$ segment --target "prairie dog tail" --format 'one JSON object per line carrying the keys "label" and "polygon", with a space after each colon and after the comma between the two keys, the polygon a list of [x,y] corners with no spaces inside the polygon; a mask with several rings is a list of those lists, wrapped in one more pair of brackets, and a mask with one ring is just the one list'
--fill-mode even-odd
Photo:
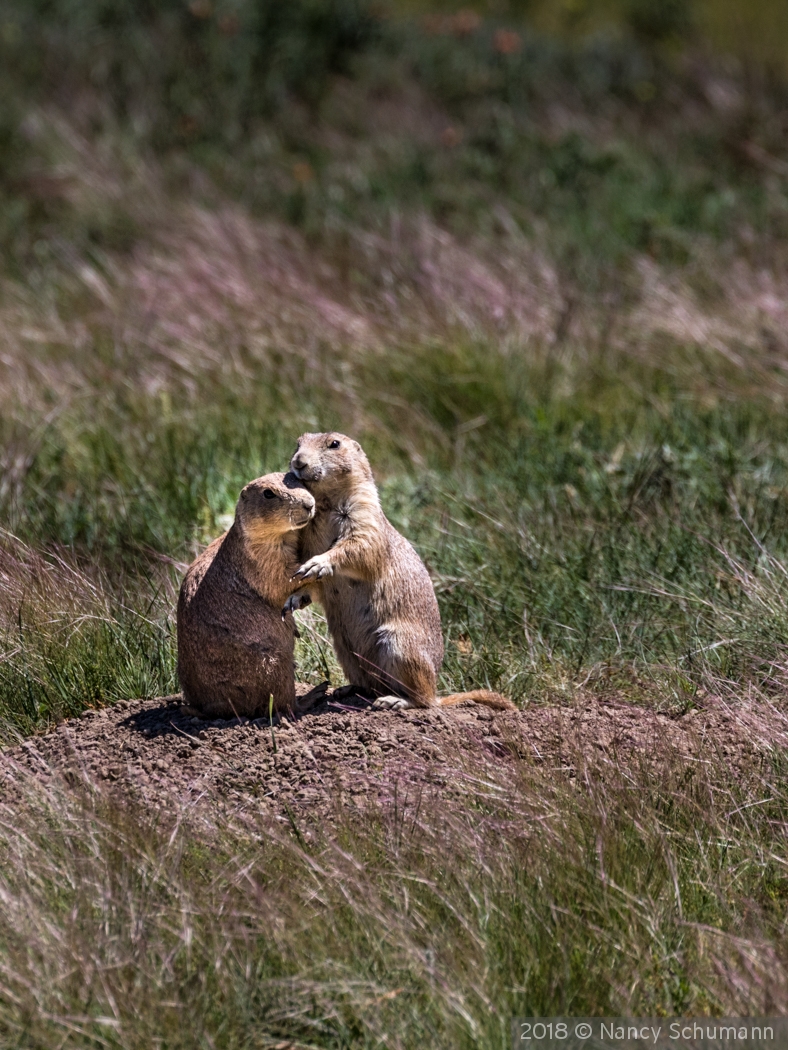
{"label": "prairie dog tail", "polygon": [[436,705],[442,707],[449,706],[466,701],[470,701],[499,710],[516,710],[515,706],[511,700],[496,692],[488,690],[479,689],[473,691],[451,694],[447,696],[437,698]]}

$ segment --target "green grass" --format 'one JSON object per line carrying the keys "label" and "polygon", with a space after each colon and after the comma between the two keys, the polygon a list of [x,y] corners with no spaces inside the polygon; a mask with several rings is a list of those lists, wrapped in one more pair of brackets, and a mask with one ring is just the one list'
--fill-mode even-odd
{"label": "green grass", "polygon": [[[710,399],[687,388],[687,377],[712,362],[679,352],[654,367],[619,360],[617,368],[570,354],[561,362],[506,356],[485,344],[406,350],[383,362],[373,356],[357,371],[355,389],[372,413],[364,439],[380,476],[384,506],[396,524],[414,540],[435,574],[447,640],[470,639],[470,653],[449,644],[443,684],[447,688],[491,685],[524,702],[560,685],[633,674],[660,687],[662,702],[686,707],[698,688],[724,682],[740,687],[760,680],[785,651],[788,629],[784,608],[788,554],[785,532],[788,430],[782,408],[765,397]],[[354,430],[339,401],[329,405],[318,387],[280,388],[273,400],[267,370],[241,388],[211,386],[192,403],[169,403],[125,390],[124,380],[60,413],[40,434],[22,481],[5,511],[15,533],[27,542],[67,545],[103,566],[106,611],[73,633],[27,630],[25,601],[9,615],[6,645],[16,653],[0,670],[6,718],[23,724],[131,693],[168,692],[174,688],[171,617],[175,575],[167,579],[166,558],[188,563],[196,544],[216,535],[246,479],[286,465],[299,431],[315,424]],[[397,433],[407,435],[408,452],[423,464],[416,471],[398,446]],[[468,419],[484,422],[466,435],[457,430]],[[321,668],[308,662],[303,673],[316,676]]]}

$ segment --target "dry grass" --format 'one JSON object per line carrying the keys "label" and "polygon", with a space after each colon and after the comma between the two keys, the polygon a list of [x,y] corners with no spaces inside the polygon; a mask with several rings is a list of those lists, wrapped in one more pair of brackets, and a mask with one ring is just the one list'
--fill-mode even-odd
{"label": "dry grass", "polygon": [[504,1046],[510,1015],[604,1012],[777,1013],[787,1008],[782,904],[785,802],[778,768],[746,789],[715,784],[679,763],[656,783],[632,771],[600,781],[589,771],[573,787],[524,767],[514,782],[491,775],[484,783],[444,767],[439,774],[454,781],[453,803],[429,788],[430,770],[403,767],[399,781],[374,790],[360,808],[339,806],[318,824],[300,815],[291,823],[260,815],[215,826],[209,815],[170,815],[162,821],[114,809],[106,800],[31,781],[0,820],[3,967],[0,1021],[6,1040],[36,1045],[183,1046],[346,1046]]}

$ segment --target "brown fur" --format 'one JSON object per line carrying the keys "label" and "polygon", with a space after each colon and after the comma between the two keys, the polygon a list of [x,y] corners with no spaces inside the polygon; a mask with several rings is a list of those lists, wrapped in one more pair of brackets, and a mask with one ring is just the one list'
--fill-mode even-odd
{"label": "brown fur", "polygon": [[[469,700],[499,708],[513,708],[511,702],[496,692],[482,690],[437,697],[437,677],[444,655],[439,609],[427,568],[409,542],[392,526],[383,513],[369,462],[359,444],[341,433],[302,434],[290,467],[317,499],[316,515],[302,533],[301,547],[305,561],[296,575],[307,583],[320,580],[319,600],[323,603],[337,655],[348,680],[362,692],[379,697],[388,706],[444,706]],[[298,607],[298,594],[291,601],[290,608]]]}
{"label": "brown fur", "polygon": [[282,616],[282,605],[297,585],[291,581],[298,564],[298,533],[314,514],[315,500],[292,474],[275,473],[260,478],[247,485],[240,494],[234,523],[224,535],[213,541],[188,569],[181,588],[177,610],[178,674],[185,702],[209,718],[258,717],[269,714],[270,696],[276,713],[291,710],[295,703],[294,662],[295,622]]}

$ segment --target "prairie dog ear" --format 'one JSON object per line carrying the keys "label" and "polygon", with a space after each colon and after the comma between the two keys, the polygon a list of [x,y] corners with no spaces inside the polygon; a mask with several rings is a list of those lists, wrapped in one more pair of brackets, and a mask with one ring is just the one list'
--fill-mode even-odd
{"label": "prairie dog ear", "polygon": [[355,448],[358,452],[362,452],[361,446],[358,442],[354,440],[353,444]]}

